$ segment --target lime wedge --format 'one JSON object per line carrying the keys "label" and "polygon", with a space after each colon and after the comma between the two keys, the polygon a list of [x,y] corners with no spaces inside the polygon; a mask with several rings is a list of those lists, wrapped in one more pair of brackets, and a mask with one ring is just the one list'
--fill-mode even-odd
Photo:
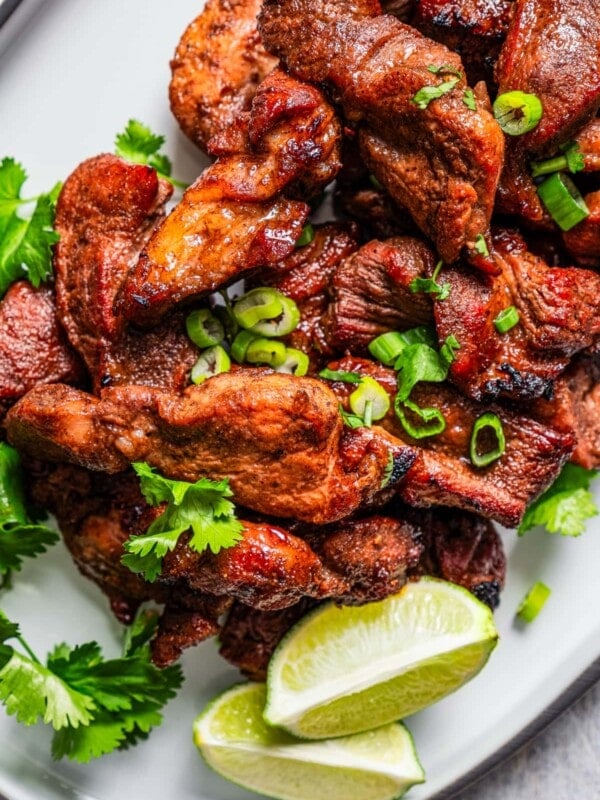
{"label": "lime wedge", "polygon": [[417,582],[409,583],[397,594],[379,602],[357,607],[321,606],[294,626],[277,648],[270,662],[267,681],[268,693],[265,718],[269,724],[280,726],[300,737],[318,739],[349,735],[384,725],[419,711],[457,689],[479,672],[486,662],[497,641],[497,634],[490,609],[466,590],[454,584],[431,578],[423,578]]}
{"label": "lime wedge", "polygon": [[411,735],[403,725],[396,723],[365,733],[325,742],[309,742],[296,739],[284,731],[268,727],[262,719],[266,693],[264,684],[243,684],[227,691],[212,702],[194,721],[194,741],[208,765],[222,776],[247,789],[281,800],[389,800],[399,797],[413,785],[424,781],[423,771],[416,755]]}

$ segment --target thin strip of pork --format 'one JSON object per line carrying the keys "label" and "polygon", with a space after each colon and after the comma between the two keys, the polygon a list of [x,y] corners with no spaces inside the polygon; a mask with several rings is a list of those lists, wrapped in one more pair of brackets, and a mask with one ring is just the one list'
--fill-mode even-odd
{"label": "thin strip of pork", "polygon": [[[551,396],[553,380],[565,369],[574,354],[592,345],[600,336],[600,318],[597,311],[600,294],[600,275],[586,269],[548,267],[543,260],[529,252],[523,238],[511,232],[503,231],[494,238],[494,257],[500,271],[498,276],[484,276],[472,270],[452,268],[443,271],[443,278],[451,287],[449,299],[434,304],[437,333],[441,340],[454,334],[461,346],[450,369],[450,379],[466,393],[478,401],[500,397],[517,400]],[[519,323],[507,332],[500,335],[493,323],[498,313],[514,305],[519,312]]]}
{"label": "thin strip of pork", "polygon": [[225,155],[204,171],[149,241],[127,283],[125,295],[125,312],[130,319],[145,324],[154,322],[170,308],[188,298],[203,295],[230,283],[251,270],[275,265],[292,252],[310,211],[306,203],[287,198],[297,196],[305,199],[320,192],[335,176],[339,168],[339,142],[341,130],[333,108],[318,90],[276,70],[263,81],[253,101],[247,129],[246,151]]}
{"label": "thin strip of pork", "polygon": [[191,22],[182,35],[171,63],[172,76],[169,87],[170,107],[184,133],[206,153],[211,137],[227,132],[230,127],[239,123],[240,115],[248,111],[259,84],[276,65],[278,61],[265,51],[258,35],[256,19],[262,0],[209,0],[200,15]]}
{"label": "thin strip of pork", "polygon": [[[380,424],[393,436],[406,445],[411,445],[419,456],[397,487],[397,495],[409,505],[419,507],[442,505],[471,511],[510,527],[517,526],[529,504],[552,483],[575,446],[575,434],[538,421],[527,415],[496,405],[483,405],[469,400],[448,384],[419,383],[413,390],[410,399],[420,407],[439,409],[446,421],[445,431],[437,435],[417,440],[410,437],[396,416],[392,407]],[[471,435],[475,421],[486,411],[496,414],[501,421],[506,441],[505,450],[500,458],[484,468],[475,467],[469,459]],[[363,359],[347,356],[331,365],[332,369],[352,371],[373,376],[393,398],[397,389],[397,376],[393,370]],[[334,381],[332,385],[341,402],[345,404],[353,385]]]}
{"label": "thin strip of pork", "polygon": [[18,281],[10,287],[0,302],[0,418],[8,407],[36,385],[55,382],[78,383],[84,381],[84,368],[76,354],[71,348],[57,318],[54,293],[51,287],[43,285],[36,289],[27,281]]}
{"label": "thin strip of pork", "polygon": [[237,503],[259,512],[317,523],[334,521],[348,515],[377,493],[394,459],[393,479],[398,481],[413,462],[416,454],[377,429],[348,430],[342,423],[335,394],[320,381],[250,369],[219,375],[198,386],[189,388],[182,396],[138,386],[104,389],[100,399],[58,384],[31,390],[7,415],[7,432],[12,443],[28,454],[53,460],[73,462],[91,468],[112,472],[124,471],[131,462],[146,461],[168,477],[196,482],[199,477],[229,478]]}
{"label": "thin strip of pork", "polygon": [[[342,107],[348,123],[358,128],[361,153],[371,171],[399,204],[407,208],[421,229],[432,238],[441,257],[449,263],[456,259],[464,245],[472,246],[477,236],[487,232],[504,153],[503,135],[495,120],[478,99],[473,111],[462,101],[466,87],[460,58],[456,54],[389,15],[382,15],[377,0],[364,0],[350,4],[342,0],[266,0],[259,18],[259,28],[265,46],[303,79],[326,84]],[[425,86],[436,86],[456,76],[455,84],[421,109],[413,98]],[[442,68],[435,76],[429,67]]]}

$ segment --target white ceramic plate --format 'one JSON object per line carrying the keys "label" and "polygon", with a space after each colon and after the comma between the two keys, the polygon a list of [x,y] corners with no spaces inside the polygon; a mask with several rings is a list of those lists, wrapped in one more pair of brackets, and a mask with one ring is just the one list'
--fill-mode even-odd
{"label": "white ceramic plate", "polygon": [[[0,78],[0,156],[11,155],[25,164],[31,176],[26,192],[42,191],[65,177],[84,158],[112,149],[114,135],[134,116],[166,135],[177,178],[192,180],[203,161],[178,130],[168,108],[169,59],[184,27],[200,10],[199,0],[103,0],[95,3],[70,0],[24,0],[0,35]],[[429,780],[411,792],[413,800],[447,796],[538,728],[543,715],[560,707],[576,685],[582,688],[590,683],[600,651],[600,616],[597,612],[597,577],[600,560],[600,525],[595,523],[581,539],[567,540],[533,531],[520,541],[510,531],[504,534],[509,559],[508,582],[497,617],[502,640],[482,674],[458,693],[408,721]],[[165,724],[135,749],[103,758],[86,766],[52,762],[49,755],[51,732],[41,727],[27,729],[0,715],[0,790],[11,800],[56,800],[66,798],[177,800],[239,800],[250,796],[207,771],[191,742],[191,721],[210,697],[239,679],[237,672],[220,660],[211,641],[187,653],[183,661],[187,681],[178,698],[167,707]],[[0,597],[0,603],[9,616],[20,621],[26,637],[42,655],[58,641],[81,642],[96,638],[111,656],[118,653],[120,629],[108,613],[107,602],[95,586],[81,578],[59,544],[50,554],[29,563],[16,580],[16,588]],[[525,591],[539,578],[552,587],[552,596],[542,615],[525,630],[514,626],[514,612]]]}

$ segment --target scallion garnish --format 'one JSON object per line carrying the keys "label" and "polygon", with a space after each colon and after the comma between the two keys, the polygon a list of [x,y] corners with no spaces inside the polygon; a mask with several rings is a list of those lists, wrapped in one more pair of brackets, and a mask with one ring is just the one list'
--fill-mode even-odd
{"label": "scallion garnish", "polygon": [[494,325],[499,334],[503,334],[509,331],[519,323],[520,319],[519,313],[515,306],[511,305],[499,313],[494,320]]}
{"label": "scallion garnish", "polygon": [[274,289],[267,287],[258,287],[248,292],[235,302],[232,309],[235,319],[242,328],[249,330],[262,321],[276,318],[280,316],[282,312],[281,294]]}
{"label": "scallion garnish", "polygon": [[284,365],[286,358],[286,346],[281,342],[276,340],[265,338],[255,338],[248,344],[245,355],[245,361],[254,364],[264,364],[276,369]]}
{"label": "scallion garnish", "polygon": [[[421,408],[409,400],[400,401],[397,394],[394,403],[394,409],[397,416],[407,434],[413,438],[420,439],[438,435],[444,431],[446,426],[446,421],[440,410],[432,407]],[[425,424],[421,425],[414,425],[410,418],[405,412],[408,410]]]}
{"label": "scallion garnish", "polygon": [[276,367],[275,371],[280,373],[291,374],[300,377],[307,375],[310,364],[309,357],[302,351],[292,348],[286,348],[285,355],[285,361],[280,366]]}
{"label": "scallion garnish", "polygon": [[[505,437],[501,421],[497,415],[491,412],[486,412],[476,420],[473,426],[470,443],[470,459],[473,464],[478,467],[484,467],[494,462],[504,453],[506,445]],[[496,442],[494,446],[480,453],[481,445],[480,436],[485,431],[491,431]]]}
{"label": "scallion garnish", "polygon": [[510,91],[497,96],[493,106],[494,116],[500,126],[505,133],[512,136],[522,135],[534,129],[542,118],[543,110],[542,104],[537,95],[516,91]]}
{"label": "scallion garnish", "polygon": [[451,289],[450,284],[446,283],[441,284],[437,283],[437,279],[443,265],[441,260],[437,263],[431,278],[426,278],[418,277],[413,279],[409,284],[410,291],[414,293],[426,293],[434,295],[436,300],[443,301],[449,296]]}
{"label": "scallion garnish", "polygon": [[484,257],[489,257],[489,250],[483,234],[478,234],[475,239],[474,248],[476,252],[480,255]]}
{"label": "scallion garnish", "polygon": [[572,173],[576,173],[584,169],[585,165],[585,160],[578,143],[574,142],[569,142],[559,148],[562,152],[562,155],[542,161],[530,163],[532,177],[534,178],[560,171],[568,171]]}
{"label": "scallion garnish", "polygon": [[251,330],[259,335],[269,337],[277,337],[287,335],[296,329],[300,321],[301,314],[297,304],[290,298],[280,293],[277,293],[281,308],[280,314],[275,318],[264,319],[252,326]]}
{"label": "scallion garnish", "polygon": [[380,182],[375,175],[371,174],[369,176],[369,181],[373,187],[377,190],[383,190],[384,188],[382,184]]}
{"label": "scallion garnish", "polygon": [[418,91],[412,98],[413,103],[423,110],[427,108],[430,102],[450,92],[458,83],[461,78],[457,77],[444,82],[436,86],[425,86]]}
{"label": "scallion garnish", "polygon": [[305,246],[309,244],[313,241],[314,237],[314,230],[313,226],[308,222],[304,227],[300,235],[295,244],[296,247],[300,247]]}
{"label": "scallion garnish", "polygon": [[463,92],[463,101],[464,105],[472,111],[476,111],[476,102],[474,93],[472,89],[468,88]]}
{"label": "scallion garnish", "polygon": [[533,621],[538,615],[546,603],[551,593],[550,587],[538,580],[530,589],[521,602],[517,610],[517,616],[523,621],[528,623]]}
{"label": "scallion garnish", "polygon": [[360,383],[362,377],[359,373],[355,372],[339,370],[332,370],[325,368],[319,372],[319,377],[332,381],[339,381],[349,383]]}
{"label": "scallion garnish", "polygon": [[214,345],[203,352],[192,368],[191,373],[191,379],[194,384],[199,384],[209,378],[225,372],[230,372],[231,364],[229,356],[223,347],[219,345]]}
{"label": "scallion garnish", "polygon": [[231,347],[231,354],[235,361],[241,364],[244,362],[247,350],[251,342],[258,338],[256,334],[246,330],[240,330],[233,340]]}
{"label": "scallion garnish", "polygon": [[221,343],[225,337],[224,325],[220,321],[208,308],[193,310],[186,319],[186,328],[187,334],[193,343],[202,348],[210,347]]}
{"label": "scallion garnish", "polygon": [[368,346],[369,352],[376,358],[384,364],[389,366],[394,364],[406,347],[412,344],[426,344],[434,347],[436,342],[434,331],[427,326],[420,326],[403,332],[393,331],[382,334],[371,341]]}
{"label": "scallion garnish", "polygon": [[567,175],[558,172],[545,179],[537,188],[538,194],[544,205],[554,220],[563,231],[569,230],[589,216],[589,209],[574,183]]}
{"label": "scallion garnish", "polygon": [[349,403],[351,411],[357,416],[361,417],[364,421],[365,426],[370,427],[372,421],[382,419],[386,414],[390,407],[390,401],[389,396],[385,389],[373,378],[369,376],[363,376],[358,387],[349,397]]}

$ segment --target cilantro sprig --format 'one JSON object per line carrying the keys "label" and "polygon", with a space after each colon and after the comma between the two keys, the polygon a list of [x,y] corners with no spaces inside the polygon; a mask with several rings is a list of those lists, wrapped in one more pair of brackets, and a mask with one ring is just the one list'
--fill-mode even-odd
{"label": "cilantro sprig", "polygon": [[155,169],[160,177],[171,182],[174,186],[185,189],[188,185],[171,177],[172,163],[166,154],[159,152],[167,139],[162,135],[154,134],[149,127],[134,119],[130,119],[123,132],[116,135],[115,142],[115,153],[122,158],[136,163],[150,166]]}
{"label": "cilantro sprig", "polygon": [[[12,158],[6,157],[0,161],[0,298],[11,284],[21,278],[27,278],[36,288],[51,275],[52,269],[52,248],[59,238],[59,234],[53,229],[56,201],[61,187],[58,183],[51,191],[29,198],[22,198],[21,193],[28,176],[23,166]],[[29,216],[22,216],[22,208],[34,205]]]}
{"label": "cilantro sprig", "polygon": [[203,478],[194,483],[168,479],[158,474],[147,463],[133,463],[133,467],[139,477],[142,493],[149,504],[155,506],[167,503],[163,513],[153,521],[144,535],[130,537],[124,544],[125,554],[121,560],[133,572],[140,573],[150,582],[155,581],[161,571],[163,558],[175,547],[182,533],[191,531],[188,547],[199,553],[209,549],[214,553],[232,546],[242,538],[243,524],[236,518],[234,504],[227,499],[233,494],[226,479],[217,482]]}
{"label": "cilantro sprig", "polygon": [[599,510],[589,489],[593,479],[598,474],[598,470],[589,470],[571,463],[567,463],[556,480],[527,510],[518,528],[519,536],[534,527],[543,526],[549,533],[558,533],[564,536],[576,537],[584,533],[586,520],[599,514]]}
{"label": "cilantro sprig", "polygon": [[451,286],[448,282],[440,283],[436,282],[443,266],[443,261],[439,260],[430,278],[416,277],[409,283],[409,290],[413,293],[425,293],[433,295],[435,300],[442,301],[448,298],[451,291]]}
{"label": "cilantro sprig", "polygon": [[6,443],[0,441],[0,586],[9,585],[11,573],[20,570],[26,557],[33,557],[43,552],[58,540],[58,534],[44,525],[33,521],[26,506],[23,476],[18,452]]}
{"label": "cilantro sprig", "polygon": [[[23,637],[17,625],[0,612],[0,699],[9,714],[15,715],[18,721],[29,726],[42,721],[55,729],[51,753],[56,760],[65,757],[83,763],[118,749],[124,749],[147,737],[150,731],[162,721],[161,709],[176,693],[183,680],[179,665],[160,670],[151,663],[148,642],[156,630],[157,616],[155,612],[144,612],[136,620],[132,630],[126,638],[122,657],[105,660],[98,643],[90,642],[74,647],[58,644],[42,664]],[[16,640],[17,647],[7,644],[10,639]]]}

